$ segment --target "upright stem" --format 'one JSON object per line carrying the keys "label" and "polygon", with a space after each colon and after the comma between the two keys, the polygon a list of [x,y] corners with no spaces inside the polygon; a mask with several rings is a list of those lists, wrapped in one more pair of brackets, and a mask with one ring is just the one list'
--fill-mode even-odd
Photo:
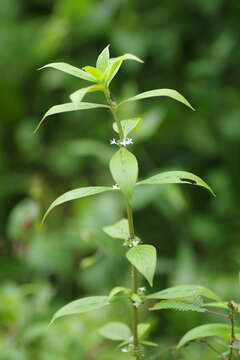
{"label": "upright stem", "polygon": [[231,360],[233,357],[233,345],[235,341],[235,337],[234,320],[234,312],[232,309],[231,312],[229,315],[230,322],[231,324],[231,340],[230,353],[229,360]]}
{"label": "upright stem", "polygon": [[[112,114],[113,118],[117,125],[120,139],[120,141],[124,139],[124,134],[120,119],[118,117],[116,113],[116,104],[113,100],[109,90],[106,86],[104,92],[107,101],[110,106],[110,110]],[[139,341],[138,338],[138,311],[137,307],[133,305],[132,304],[133,310],[132,324],[133,340],[133,350],[136,354],[136,359],[139,359],[138,352]],[[135,238],[134,224],[133,221],[132,207],[130,201],[126,201],[126,206],[128,221],[129,228],[130,240]],[[131,264],[131,272],[132,292],[137,293],[138,286],[137,283],[137,270],[135,266]]]}

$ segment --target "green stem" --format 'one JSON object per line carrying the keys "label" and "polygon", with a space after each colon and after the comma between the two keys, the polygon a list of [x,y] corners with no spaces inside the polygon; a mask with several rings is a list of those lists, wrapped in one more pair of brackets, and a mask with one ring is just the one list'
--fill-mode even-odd
{"label": "green stem", "polygon": [[121,142],[124,138],[124,134],[123,129],[121,123],[121,122],[117,116],[116,111],[117,106],[115,102],[113,100],[110,92],[108,88],[106,87],[105,86],[104,93],[107,101],[110,106],[110,110],[112,114],[113,118],[117,125],[120,139]]}
{"label": "green stem", "polygon": [[232,347],[235,340],[235,330],[234,326],[235,328],[234,319],[234,312],[232,309],[231,312],[229,315],[229,317],[231,325],[231,341],[229,360],[231,360],[233,357],[233,347]]}

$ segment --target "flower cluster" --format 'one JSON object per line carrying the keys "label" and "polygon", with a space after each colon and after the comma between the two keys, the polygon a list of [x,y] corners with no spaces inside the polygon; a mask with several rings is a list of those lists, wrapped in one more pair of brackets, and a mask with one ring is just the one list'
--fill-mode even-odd
{"label": "flower cluster", "polygon": [[111,141],[110,139],[110,144],[113,145],[121,145],[126,147],[127,146],[131,144],[133,144],[133,139],[131,138],[125,137],[127,138],[125,138],[122,140],[116,140],[114,137]]}

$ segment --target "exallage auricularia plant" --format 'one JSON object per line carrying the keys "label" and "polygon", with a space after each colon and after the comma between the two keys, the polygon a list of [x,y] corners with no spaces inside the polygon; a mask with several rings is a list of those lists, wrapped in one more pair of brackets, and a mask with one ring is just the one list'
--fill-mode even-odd
{"label": "exallage auricularia plant", "polygon": [[[221,357],[232,359],[234,344],[237,350],[236,333],[234,329],[233,313],[237,310],[235,302],[223,303],[217,295],[205,287],[198,285],[189,285],[177,286],[159,291],[155,293],[147,293],[146,288],[138,286],[138,272],[145,278],[152,287],[157,258],[155,246],[144,243],[136,234],[134,226],[132,202],[134,188],[145,185],[157,184],[161,185],[174,183],[187,184],[203,187],[213,193],[212,189],[199,177],[189,172],[183,171],[175,171],[161,172],[146,179],[138,181],[138,161],[132,152],[126,148],[134,143],[134,138],[130,134],[139,127],[141,122],[140,118],[121,119],[118,114],[118,109],[126,103],[152,97],[169,97],[185,105],[192,110],[194,110],[188,101],[177,91],[170,89],[158,89],[147,91],[117,103],[110,92],[110,84],[125,60],[132,60],[142,63],[143,61],[131,54],[127,54],[110,59],[109,50],[108,45],[100,54],[97,59],[96,66],[86,66],[81,69],[65,63],[51,63],[41,68],[53,68],[90,82],[92,85],[79,89],[70,95],[70,102],[52,107],[48,110],[40,122],[36,130],[40,127],[46,117],[60,113],[98,108],[104,108],[110,112],[113,122],[113,129],[116,134],[110,143],[116,147],[116,151],[112,157],[109,164],[111,174],[114,181],[114,186],[99,186],[78,188],[65,193],[54,201],[44,215],[44,220],[51,210],[57,206],[69,201],[109,191],[121,193],[126,207],[126,218],[120,220],[116,223],[103,229],[111,237],[121,239],[126,247],[126,258],[131,267],[131,289],[119,285],[113,288],[108,295],[87,297],[76,300],[66,305],[55,313],[51,323],[63,316],[91,311],[110,305],[123,299],[129,299],[132,309],[132,330],[126,324],[119,322],[108,323],[100,329],[101,334],[109,339],[120,341],[119,347],[124,352],[128,352],[136,359],[141,359],[144,355],[144,346],[158,346],[145,338],[150,324],[144,323],[139,323],[139,313],[142,304],[150,300],[150,311],[170,309],[213,313],[229,319],[231,324],[209,324],[193,329],[182,338],[177,347],[180,348],[190,341],[197,340],[204,340],[211,347],[207,342],[206,337],[220,335],[225,336],[228,352]],[[105,95],[106,103],[102,104],[83,102],[83,99],[88,93],[100,91]],[[215,305],[229,310],[229,314],[216,313],[207,308]],[[204,303],[204,299],[212,299],[213,303]],[[230,333],[230,344],[226,341]],[[153,300],[158,301],[152,306]]]}

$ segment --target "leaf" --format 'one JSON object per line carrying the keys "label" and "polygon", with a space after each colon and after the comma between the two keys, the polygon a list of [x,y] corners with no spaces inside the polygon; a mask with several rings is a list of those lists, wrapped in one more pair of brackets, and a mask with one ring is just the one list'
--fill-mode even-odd
{"label": "leaf", "polygon": [[217,301],[221,301],[221,299],[214,293],[210,290],[202,286],[198,285],[193,285],[190,284],[186,285],[181,285],[168,288],[152,294],[146,296],[147,299],[164,299],[181,298],[185,298],[191,296],[195,297],[196,296],[200,296],[208,298]]}
{"label": "leaf", "polygon": [[154,347],[158,347],[159,345],[156,343],[149,341],[140,341],[141,344],[148,346]]}
{"label": "leaf", "polygon": [[[206,307],[213,307],[229,310],[228,303],[229,302],[210,302],[212,303],[207,303],[203,305]],[[237,312],[239,312],[240,310],[240,304],[235,304],[238,306],[238,310],[234,310]]]}
{"label": "leaf", "polygon": [[205,309],[200,306],[202,305],[195,304],[188,301],[184,299],[170,299],[168,300],[164,300],[157,303],[151,308],[149,309],[155,311],[153,310],[171,309],[181,311],[188,311],[205,312]]}
{"label": "leaf", "polygon": [[156,90],[152,90],[141,93],[135,96],[122,101],[117,105],[119,106],[123,104],[131,101],[135,101],[147,98],[154,97],[164,96],[165,97],[169,97],[175,100],[180,102],[194,110],[194,109],[190,104],[180,93],[175,90],[169,89],[154,89]]}
{"label": "leaf", "polygon": [[39,70],[50,67],[56,69],[74,76],[88,81],[96,82],[96,79],[90,74],[78,68],[66,63],[60,62],[56,63],[51,63],[44,66],[38,69]]}
{"label": "leaf", "polygon": [[92,311],[103,307],[107,305],[109,305],[108,298],[105,296],[91,296],[93,297],[88,297],[76,300],[64,306],[59,310],[55,313],[49,325],[51,325],[56,319],[67,315],[76,314]]}
{"label": "leaf", "polygon": [[[217,336],[225,336],[229,337],[231,333],[231,326],[226,324],[215,323],[213,324],[208,324],[199,326],[192,329],[185,334],[179,342],[177,346],[177,350],[183,346],[190,341],[206,337]],[[240,329],[236,329],[237,333],[238,331],[239,333]]]}
{"label": "leaf", "polygon": [[108,86],[118,71],[123,61],[128,60],[134,60],[138,62],[143,63],[143,61],[134,55],[128,53],[121,56],[115,58],[111,58],[109,61],[109,63],[105,72],[105,82],[106,82]]}
{"label": "leaf", "polygon": [[112,225],[104,227],[103,230],[105,233],[111,237],[121,239],[128,240],[130,237],[129,231],[128,220],[126,219],[122,219]]}
{"label": "leaf", "polygon": [[114,287],[110,292],[108,296],[108,300],[110,301],[113,297],[121,292],[123,292],[125,294],[129,294],[133,291],[131,289],[124,287]]}
{"label": "leaf", "polygon": [[125,196],[129,199],[131,199],[132,193],[137,180],[138,174],[138,165],[136,157],[130,152],[126,148],[121,147],[113,156],[110,161],[110,170],[113,178]]}
{"label": "leaf", "polygon": [[163,172],[141,181],[137,183],[137,185],[152,184],[163,184],[180,183],[184,184],[184,183],[203,187],[210,191],[215,197],[215,195],[213,191],[207,183],[205,182],[199,177],[189,172],[183,171],[169,171],[167,172]]}
{"label": "leaf", "polygon": [[138,335],[139,339],[142,339],[148,332],[150,328],[150,324],[148,323],[139,323],[137,328],[138,332]]}
{"label": "leaf", "polygon": [[46,117],[52,115],[60,113],[68,112],[73,111],[82,110],[86,110],[96,108],[109,108],[109,106],[103,104],[99,104],[83,102],[76,106],[75,104],[71,103],[67,103],[53,106],[46,112],[34,131],[35,132],[39,129]]}
{"label": "leaf", "polygon": [[[124,137],[126,138],[129,133],[136,128],[138,127],[142,120],[142,118],[131,118],[133,119],[121,120],[122,130],[123,128]],[[113,128],[118,134],[118,127],[116,122],[114,122],[113,124]]]}
{"label": "leaf", "polygon": [[67,192],[62,195],[55,200],[50,206],[44,215],[42,222],[44,222],[47,216],[52,209],[61,204],[69,201],[85,197],[90,196],[104,192],[109,191],[116,191],[112,189],[112,187],[97,186],[95,187],[84,187],[75,189]]}
{"label": "leaf", "polygon": [[103,85],[93,85],[88,87],[82,88],[80,89],[71,94],[70,97],[71,101],[77,106],[79,106],[81,102],[81,101],[86,94],[92,92],[99,91],[103,91]]}
{"label": "leaf", "polygon": [[101,72],[95,67],[91,66],[86,66],[82,68],[84,69],[82,70],[84,70],[95,78],[95,80],[100,81],[102,81],[104,76],[105,75]]}
{"label": "leaf", "polygon": [[129,340],[129,339],[131,336],[131,331],[129,327],[125,324],[121,322],[109,322],[99,329],[100,334],[106,338],[109,339],[116,341],[123,340]]}
{"label": "leaf", "polygon": [[131,262],[130,263],[134,265],[137,269],[148,281],[150,285],[151,286],[152,286],[156,265],[156,250],[154,246],[150,245],[137,245],[129,250],[126,254],[127,259]]}
{"label": "leaf", "polygon": [[109,46],[111,45],[107,45],[100,54],[97,59],[96,66],[97,69],[102,72],[106,72],[105,71],[108,65],[109,59]]}

